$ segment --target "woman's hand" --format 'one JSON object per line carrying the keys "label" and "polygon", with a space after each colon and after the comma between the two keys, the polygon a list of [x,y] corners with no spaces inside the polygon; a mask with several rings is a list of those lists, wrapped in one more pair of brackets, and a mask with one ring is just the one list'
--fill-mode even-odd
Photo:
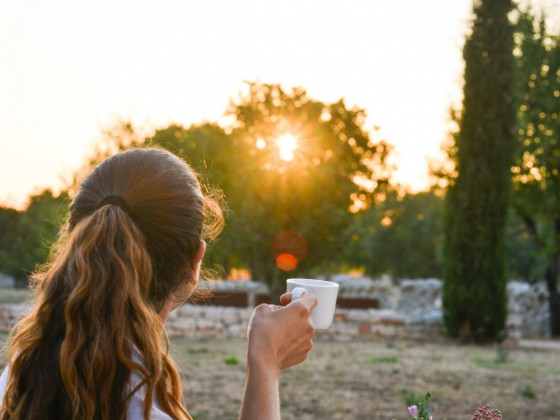
{"label": "woman's hand", "polygon": [[311,293],[304,293],[300,299],[291,303],[291,293],[286,293],[280,297],[281,303],[289,305],[282,307],[271,305],[261,305],[256,308],[249,324],[248,333],[249,345],[248,362],[251,363],[256,358],[275,367],[279,371],[304,361],[312,346],[312,340],[314,329],[310,312],[317,304],[317,300]]}
{"label": "woman's hand", "polygon": [[281,302],[288,306],[261,305],[256,308],[250,321],[248,331],[248,345],[247,378],[239,420],[254,420],[259,419],[280,420],[280,409],[278,385],[281,370],[302,362],[312,347],[312,340],[314,329],[310,312],[317,304],[317,300],[311,293],[304,293],[299,300],[291,302],[291,292],[281,296]]}

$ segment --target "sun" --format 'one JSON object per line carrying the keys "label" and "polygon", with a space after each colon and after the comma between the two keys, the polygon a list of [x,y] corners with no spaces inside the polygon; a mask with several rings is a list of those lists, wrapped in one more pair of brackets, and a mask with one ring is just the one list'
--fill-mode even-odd
{"label": "sun", "polygon": [[287,134],[278,138],[277,144],[278,144],[281,159],[287,162],[291,161],[294,156],[294,151],[297,146],[297,141],[295,137],[289,134]]}

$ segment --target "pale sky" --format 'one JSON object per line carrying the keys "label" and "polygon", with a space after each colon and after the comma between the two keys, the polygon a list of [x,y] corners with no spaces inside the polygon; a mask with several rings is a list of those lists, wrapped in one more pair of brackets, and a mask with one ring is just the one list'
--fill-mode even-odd
{"label": "pale sky", "polygon": [[381,137],[395,146],[393,162],[399,167],[394,179],[417,190],[428,186],[426,158],[440,156],[440,144],[446,137],[449,106],[461,98],[462,63],[461,52],[471,10],[471,0],[365,0],[361,1],[295,0],[272,1],[110,0],[81,1],[71,0],[27,0],[0,2],[0,203],[20,207],[28,195],[48,187],[61,188],[63,178],[82,165],[102,131],[118,119],[130,120],[143,128],[160,127],[175,121],[184,125],[221,119],[230,99],[244,89],[243,80],[281,83],[286,88],[301,86],[315,99],[330,103],[344,97],[348,105],[364,108],[368,114],[367,127],[380,126]]}

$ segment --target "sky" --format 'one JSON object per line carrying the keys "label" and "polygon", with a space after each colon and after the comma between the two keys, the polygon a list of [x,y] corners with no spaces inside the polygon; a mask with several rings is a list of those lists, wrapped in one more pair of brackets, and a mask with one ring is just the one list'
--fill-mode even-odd
{"label": "sky", "polygon": [[207,121],[224,122],[224,113],[230,100],[235,100],[245,88],[244,80],[281,84],[285,89],[301,85],[312,98],[329,103],[344,97],[347,105],[366,109],[368,131],[379,126],[378,136],[395,146],[392,162],[397,168],[393,179],[415,191],[428,187],[428,159],[442,158],[441,144],[447,137],[450,106],[461,101],[463,63],[460,52],[468,29],[471,10],[471,0],[350,0],[216,1],[170,0],[106,0],[86,1],[64,0],[29,0],[0,2],[0,204],[22,208],[28,196],[45,188],[63,189],[65,180],[82,165],[105,129],[122,119],[148,130],[177,122],[186,126]]}

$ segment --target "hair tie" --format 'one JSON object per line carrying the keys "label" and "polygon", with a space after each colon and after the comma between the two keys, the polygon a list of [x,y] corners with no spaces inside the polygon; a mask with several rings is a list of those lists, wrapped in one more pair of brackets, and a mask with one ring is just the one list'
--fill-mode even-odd
{"label": "hair tie", "polygon": [[126,199],[123,197],[119,195],[108,195],[99,202],[96,207],[96,210],[108,204],[114,205],[118,206],[128,214],[130,214],[130,207]]}

